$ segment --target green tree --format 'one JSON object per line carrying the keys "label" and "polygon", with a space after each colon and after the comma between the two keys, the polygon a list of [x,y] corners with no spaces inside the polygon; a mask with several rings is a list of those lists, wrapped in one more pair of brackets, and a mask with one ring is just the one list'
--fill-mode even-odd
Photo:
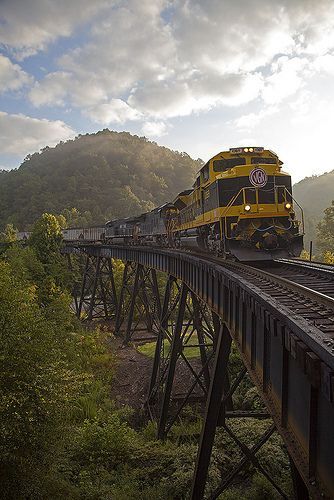
{"label": "green tree", "polygon": [[317,227],[317,243],[318,247],[321,252],[334,252],[334,201],[333,199],[331,206],[324,210],[324,217],[320,222]]}
{"label": "green tree", "polygon": [[61,226],[56,216],[45,212],[35,224],[30,238],[30,246],[35,250],[38,257],[42,263],[49,264],[59,252],[62,240]]}
{"label": "green tree", "polygon": [[71,274],[66,265],[65,257],[61,255],[60,251],[62,242],[62,237],[61,228],[57,216],[46,213],[37,221],[33,227],[32,233],[29,239],[30,248],[35,252],[38,262],[41,263],[44,269],[44,278],[40,281],[36,281],[40,288],[40,293],[41,303],[44,299],[48,304],[50,297],[62,296],[64,288],[69,290],[72,283]]}
{"label": "green tree", "polygon": [[6,224],[5,230],[1,233],[0,234],[0,242],[11,243],[17,241],[17,231],[14,227],[13,224]]}
{"label": "green tree", "polygon": [[202,165],[201,160],[193,160],[187,154],[169,150],[145,139],[125,132],[120,133],[106,130],[93,134],[88,134],[28,156],[17,170],[6,172],[0,172],[0,228],[10,221],[21,230],[27,230],[44,213],[64,215],[69,226],[84,226],[103,223],[111,217],[123,217],[139,214],[174,198],[177,193],[191,186],[196,173]]}
{"label": "green tree", "polygon": [[[60,321],[56,327],[53,321],[48,320],[42,308],[38,305],[35,287],[16,277],[7,263],[0,261],[0,432],[0,479],[3,498],[38,498],[29,492],[31,478],[36,476],[37,470],[41,470],[50,458],[50,450],[54,444],[60,423],[59,419],[66,410],[71,377],[66,361],[64,351],[67,335]],[[24,491],[17,491],[22,487]]]}

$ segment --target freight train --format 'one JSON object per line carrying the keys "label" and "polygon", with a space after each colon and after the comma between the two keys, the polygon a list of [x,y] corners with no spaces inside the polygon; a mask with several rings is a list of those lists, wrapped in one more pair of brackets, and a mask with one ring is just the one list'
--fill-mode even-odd
{"label": "freight train", "polygon": [[[199,171],[192,188],[179,193],[174,200],[141,215],[109,221],[105,225],[92,228],[70,228],[63,231],[64,241],[99,241],[108,244],[137,245],[152,245],[164,247],[197,249],[197,251],[214,253],[224,258],[235,258],[241,261],[266,260],[278,257],[299,256],[303,247],[303,210],[292,197],[291,177],[281,169],[283,163],[273,151],[259,147],[238,147],[219,153],[210,159]],[[297,208],[301,216],[297,217]]]}

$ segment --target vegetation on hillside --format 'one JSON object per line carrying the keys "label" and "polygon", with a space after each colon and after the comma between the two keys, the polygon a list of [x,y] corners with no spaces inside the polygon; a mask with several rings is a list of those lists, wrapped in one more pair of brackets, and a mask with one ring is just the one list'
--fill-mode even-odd
{"label": "vegetation on hillside", "polygon": [[330,206],[325,209],[323,219],[319,223],[317,227],[317,246],[324,261],[331,264],[334,264],[334,199]]}
{"label": "vegetation on hillside", "polygon": [[106,129],[95,134],[87,134],[57,145],[53,148],[46,147],[39,153],[29,155],[18,169],[9,171],[0,171],[0,229],[7,223],[12,223],[19,229],[26,229],[44,212],[57,214],[75,207],[81,214],[81,220],[74,220],[73,223],[98,224],[112,218],[133,215],[146,211],[174,198],[177,193],[191,186],[196,172],[202,164],[201,160],[192,160],[188,154],[172,151],[165,147],[161,147],[143,137],[134,136],[126,132],[118,133]]}
{"label": "vegetation on hillside", "polygon": [[334,186],[334,169],[333,171],[317,176],[307,177],[293,186],[293,193],[295,198],[303,208],[305,216],[305,229],[306,231],[305,244],[307,248],[311,239],[315,245],[316,242],[317,230],[317,225],[322,218],[324,210],[330,205],[333,198]]}

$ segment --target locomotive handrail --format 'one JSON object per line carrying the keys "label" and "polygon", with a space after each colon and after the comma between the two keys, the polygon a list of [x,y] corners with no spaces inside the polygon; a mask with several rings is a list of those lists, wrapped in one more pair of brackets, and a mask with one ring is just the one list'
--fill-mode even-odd
{"label": "locomotive handrail", "polygon": [[304,236],[304,228],[305,230],[304,223],[304,213],[303,209],[296,199],[295,199],[290,191],[286,188],[285,189],[289,194],[293,202],[297,205],[301,212],[301,217],[302,233]]}
{"label": "locomotive handrail", "polygon": [[[238,197],[240,193],[245,189],[243,188],[242,187],[234,197],[232,197],[225,210],[222,216],[222,220],[224,217],[224,230],[225,228],[224,235],[227,239],[228,238],[227,233],[227,213],[229,209],[232,205],[233,207],[234,202]],[[223,238],[223,234],[222,234],[221,234],[221,240]],[[221,232],[222,233],[222,227],[221,228]]]}

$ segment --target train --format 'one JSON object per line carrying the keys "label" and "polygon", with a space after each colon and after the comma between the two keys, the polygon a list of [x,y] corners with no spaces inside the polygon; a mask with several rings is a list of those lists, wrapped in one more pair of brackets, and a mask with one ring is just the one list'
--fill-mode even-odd
{"label": "train", "polygon": [[136,245],[152,245],[162,247],[183,248],[212,253],[226,259],[232,258],[241,261],[267,260],[282,257],[298,257],[303,249],[304,221],[303,210],[293,197],[292,192],[291,176],[282,170],[283,163],[274,152],[263,147],[235,147],[217,154],[208,160],[198,172],[192,188],[182,191],[176,197],[151,211],[135,216],[108,221],[106,224],[90,228],[70,228],[63,230],[64,241],[98,242],[107,244]]}

